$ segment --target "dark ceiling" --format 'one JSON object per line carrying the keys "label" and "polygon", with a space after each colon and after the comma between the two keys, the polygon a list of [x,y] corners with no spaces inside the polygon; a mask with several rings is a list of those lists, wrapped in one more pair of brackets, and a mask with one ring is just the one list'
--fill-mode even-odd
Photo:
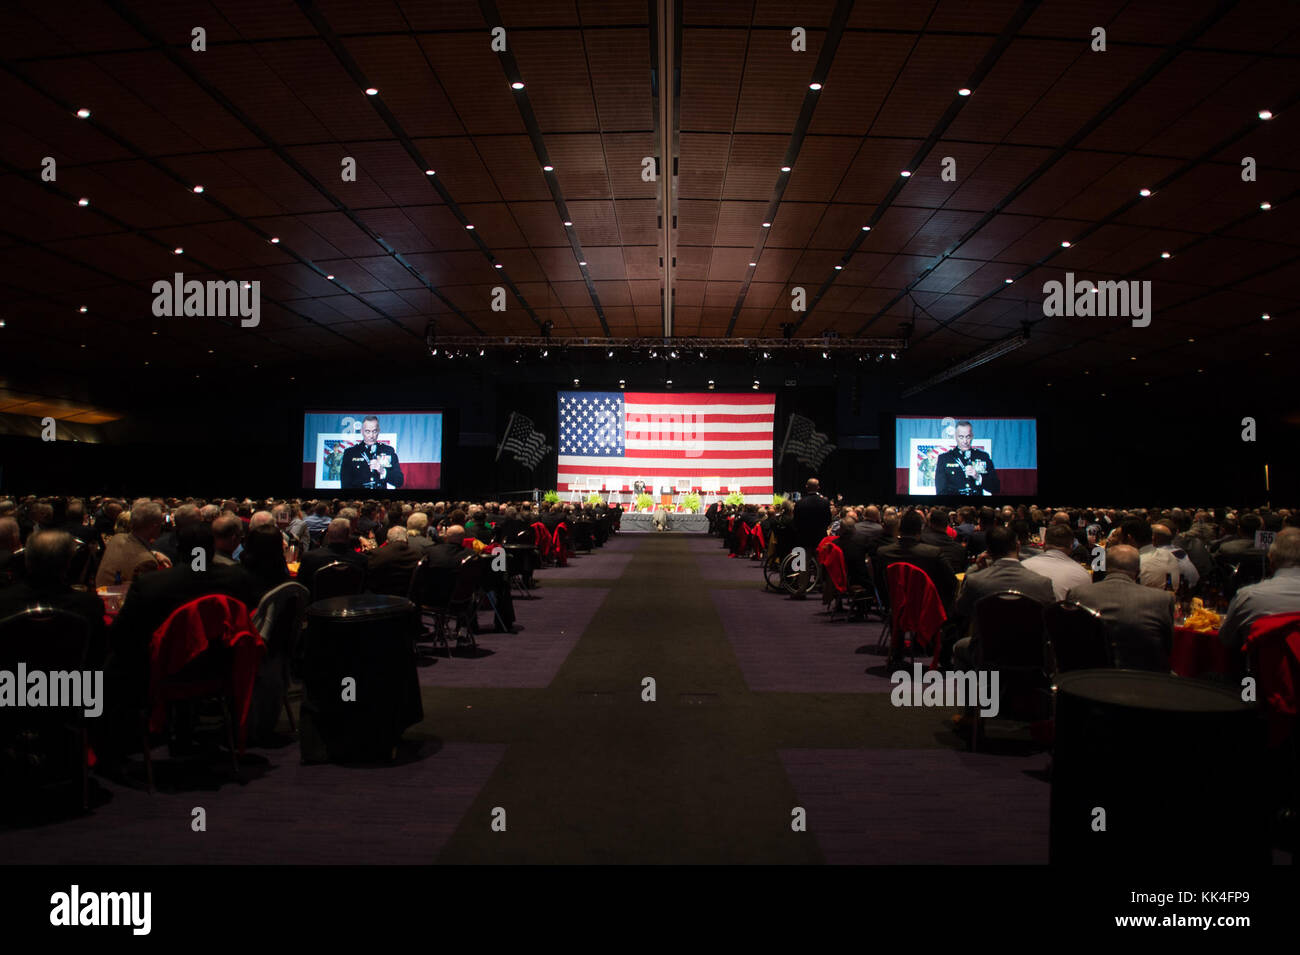
{"label": "dark ceiling", "polygon": [[[1061,382],[1101,368],[1161,379],[1233,361],[1296,367],[1300,236],[1291,219],[1300,182],[1300,8],[1293,0],[1081,2],[705,2],[686,0],[668,14],[653,0],[418,2],[412,0],[33,2],[7,4],[0,33],[0,177],[0,370],[28,369],[45,359],[69,371],[184,363],[199,371],[236,361],[268,368],[371,354],[402,363],[423,361],[425,327],[433,316],[442,335],[521,335],[552,321],[555,335],[653,336],[664,333],[661,208],[668,190],[673,335],[776,336],[793,320],[799,336],[893,336],[914,321],[905,374],[919,380],[1031,323],[1029,344],[996,361]],[[178,270],[188,278],[261,280],[262,322],[253,330],[216,319],[153,317],[151,285]],[[1146,329],[1117,318],[1043,318],[1043,284],[1069,271],[1084,279],[1151,280],[1156,314]],[[663,111],[656,79],[661,35],[680,72],[672,109]],[[644,182],[642,158],[660,156],[667,114],[677,175]],[[807,289],[808,312],[790,312],[793,287]],[[490,28],[506,27],[507,53],[492,51]],[[493,287],[508,288],[505,313],[490,310]],[[791,50],[791,28],[806,28],[807,51]],[[1244,156],[1258,161],[1258,181],[1242,182]],[[356,159],[356,182],[341,181],[342,157]],[[1106,28],[1106,52],[1090,49],[1092,28]],[[57,160],[57,181],[41,181],[41,160]],[[192,28],[206,29],[207,51],[191,50]],[[941,179],[943,157],[955,158],[956,181]]]}

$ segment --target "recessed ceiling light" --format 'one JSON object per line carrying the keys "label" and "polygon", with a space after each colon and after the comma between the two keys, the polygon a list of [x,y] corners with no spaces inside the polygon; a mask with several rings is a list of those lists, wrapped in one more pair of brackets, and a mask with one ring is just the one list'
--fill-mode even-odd
{"label": "recessed ceiling light", "polygon": [[326,278],[329,280],[334,280],[335,276],[332,274],[327,274]]}
{"label": "recessed ceiling light", "polygon": [[1265,352],[1264,355],[1266,357],[1271,357],[1271,352]]}
{"label": "recessed ceiling light", "polygon": [[494,263],[494,268],[498,269],[502,269],[503,265],[500,263]]}
{"label": "recessed ceiling light", "polygon": [[544,171],[550,172],[554,170],[554,166],[549,164],[542,166]]}
{"label": "recessed ceiling light", "polygon": [[1139,190],[1139,195],[1142,197],[1148,197],[1152,195],[1151,190],[1147,188],[1143,188]]}
{"label": "recessed ceiling light", "polygon": [[78,206],[85,207],[89,205],[89,199],[84,197],[78,199]]}
{"label": "recessed ceiling light", "polygon": [[1265,201],[1260,204],[1259,208],[1263,211],[1269,211],[1272,207],[1270,202]]}
{"label": "recessed ceiling light", "polygon": [[789,173],[792,167],[784,164],[781,168],[781,172],[785,173]]}
{"label": "recessed ceiling light", "polygon": [[465,227],[468,230],[474,230],[474,227],[475,228],[473,224],[466,224]]}
{"label": "recessed ceiling light", "polygon": [[570,220],[565,220],[562,224],[566,227],[572,227],[574,223]]}
{"label": "recessed ceiling light", "polygon": [[195,185],[192,191],[197,194],[200,194],[204,192],[204,186],[200,185]]}
{"label": "recessed ceiling light", "polygon": [[842,270],[843,266],[838,264],[834,266],[835,271],[836,270]]}
{"label": "recessed ceiling light", "polygon": [[1162,251],[1160,255],[1161,259],[1167,259],[1171,258],[1171,253],[1167,251]]}
{"label": "recessed ceiling light", "polygon": [[1071,247],[1072,243],[1067,240],[1061,242],[1061,248],[1067,248]]}
{"label": "recessed ceiling light", "polygon": [[760,384],[758,380],[754,380],[752,386],[752,390],[758,390]]}
{"label": "recessed ceiling light", "polygon": [[154,331],[152,331],[151,334],[155,336],[159,334],[156,330]]}
{"label": "recessed ceiling light", "polygon": [[181,255],[184,251],[183,247],[177,247],[173,249],[173,254],[177,255]]}
{"label": "recessed ceiling light", "polygon": [[1005,284],[1013,284],[1014,280],[1015,279],[1009,278],[1005,278],[1004,281]]}
{"label": "recessed ceiling light", "polygon": [[1130,360],[1137,361],[1136,356],[1130,356]]}
{"label": "recessed ceiling light", "polygon": [[748,267],[756,267],[757,263],[755,262],[750,262]]}
{"label": "recessed ceiling light", "polygon": [[957,91],[959,96],[964,96],[962,97],[970,96],[972,91],[968,88],[961,88]]}
{"label": "recessed ceiling light", "polygon": [[520,90],[524,89],[524,83],[517,81],[511,83],[511,88],[515,90]]}
{"label": "recessed ceiling light", "polygon": [[814,82],[809,84],[809,89],[813,91],[817,91],[821,90],[824,86],[820,83]]}
{"label": "recessed ceiling light", "polygon": [[271,237],[269,241],[272,244],[279,244],[281,240],[277,237]]}
{"label": "recessed ceiling light", "polygon": [[909,170],[903,170],[900,174],[903,178],[910,177],[913,173]]}
{"label": "recessed ceiling light", "polygon": [[1194,343],[1195,341],[1195,339],[1193,338],[1189,338],[1186,340],[1190,343]]}
{"label": "recessed ceiling light", "polygon": [[214,350],[212,349],[208,349],[208,354],[214,354]]}
{"label": "recessed ceiling light", "polygon": [[431,177],[436,175],[436,171],[432,169],[425,169],[425,175]]}
{"label": "recessed ceiling light", "polygon": [[867,232],[871,231],[871,226],[867,225],[864,225],[861,229],[861,231]]}
{"label": "recessed ceiling light", "polygon": [[771,226],[771,222],[763,222],[762,225],[763,228],[770,228]]}
{"label": "recessed ceiling light", "polygon": [[1261,313],[1261,319],[1265,321],[1271,320],[1271,315],[1268,313]]}
{"label": "recessed ceiling light", "polygon": [[1274,114],[1268,110],[1262,110],[1258,112],[1258,117],[1262,120],[1271,120]]}
{"label": "recessed ceiling light", "polygon": [[370,87],[365,90],[366,95],[370,96],[374,96],[378,94],[378,88]]}
{"label": "recessed ceiling light", "polygon": [[580,260],[578,264],[581,266],[585,267],[587,265],[587,261],[585,260]]}
{"label": "recessed ceiling light", "polygon": [[88,118],[91,114],[90,110],[85,108],[81,108],[76,111],[76,116],[80,118],[84,119]]}
{"label": "recessed ceiling light", "polygon": [[86,313],[89,309],[85,306],[81,306],[80,308],[79,306],[79,312],[82,313]]}

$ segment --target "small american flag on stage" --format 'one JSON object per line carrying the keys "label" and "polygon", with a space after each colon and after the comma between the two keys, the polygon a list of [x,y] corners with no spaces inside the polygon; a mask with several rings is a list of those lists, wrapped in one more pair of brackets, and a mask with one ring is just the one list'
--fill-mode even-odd
{"label": "small american flag on stage", "polygon": [[[693,489],[716,481],[723,489],[756,495],[771,494],[773,487],[772,455],[773,447],[774,395],[768,394],[593,392],[558,392],[559,437],[557,490],[586,489],[591,478],[612,490],[630,489],[635,481],[644,481],[648,487],[677,486],[678,482],[689,479]],[[609,487],[609,478],[622,483],[617,487]]]}

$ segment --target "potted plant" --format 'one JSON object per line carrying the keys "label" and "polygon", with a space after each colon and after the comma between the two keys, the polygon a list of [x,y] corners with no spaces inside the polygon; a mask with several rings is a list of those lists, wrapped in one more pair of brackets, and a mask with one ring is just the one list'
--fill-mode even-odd
{"label": "potted plant", "polygon": [[744,495],[738,491],[732,491],[724,498],[724,502],[727,506],[738,507],[744,504]]}
{"label": "potted plant", "polygon": [[701,501],[698,494],[692,492],[684,495],[681,499],[681,506],[683,511],[689,513],[698,513],[701,505]]}
{"label": "potted plant", "polygon": [[552,504],[559,503],[561,499],[559,493],[554,490],[547,490],[543,496],[543,501]]}
{"label": "potted plant", "polygon": [[651,511],[654,506],[654,499],[649,493],[643,493],[636,496],[636,506],[638,511]]}
{"label": "potted plant", "polygon": [[586,499],[586,504],[590,506],[596,506],[602,504],[603,500],[598,492],[591,492]]}

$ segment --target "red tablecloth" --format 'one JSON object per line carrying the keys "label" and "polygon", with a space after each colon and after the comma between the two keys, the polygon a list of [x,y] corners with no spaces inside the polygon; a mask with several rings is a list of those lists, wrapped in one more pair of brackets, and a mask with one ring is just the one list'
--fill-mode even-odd
{"label": "red tablecloth", "polygon": [[1218,630],[1198,631],[1185,627],[1175,627],[1170,664],[1173,671],[1180,676],[1192,678],[1218,674],[1230,674],[1233,667],[1233,654],[1220,642]]}

